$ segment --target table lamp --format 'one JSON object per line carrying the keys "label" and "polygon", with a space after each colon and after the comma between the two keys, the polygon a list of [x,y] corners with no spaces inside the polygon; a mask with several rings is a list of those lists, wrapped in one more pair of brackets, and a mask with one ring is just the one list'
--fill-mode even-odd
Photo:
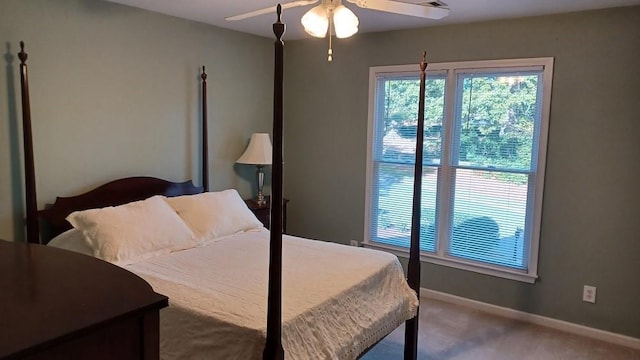
{"label": "table lamp", "polygon": [[249,144],[244,152],[235,163],[257,165],[257,173],[258,193],[256,202],[260,206],[266,206],[266,201],[263,194],[264,178],[264,165],[272,165],[272,147],[269,135],[268,133],[252,133]]}

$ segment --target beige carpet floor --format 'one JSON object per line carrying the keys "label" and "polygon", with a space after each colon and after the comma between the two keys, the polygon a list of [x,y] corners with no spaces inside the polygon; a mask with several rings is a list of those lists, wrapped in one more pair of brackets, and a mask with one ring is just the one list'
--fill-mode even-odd
{"label": "beige carpet floor", "polygon": [[[419,359],[424,360],[604,360],[640,360],[640,351],[585,337],[575,335],[536,325],[521,322],[492,315],[475,310],[435,300],[422,298],[421,302],[419,330]],[[368,352],[361,360],[394,360],[403,358],[404,324]]]}

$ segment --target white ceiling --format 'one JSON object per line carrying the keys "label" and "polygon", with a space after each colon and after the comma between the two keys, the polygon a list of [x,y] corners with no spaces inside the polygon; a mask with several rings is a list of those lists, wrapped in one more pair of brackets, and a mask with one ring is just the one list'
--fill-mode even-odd
{"label": "white ceiling", "polygon": [[[466,22],[530,16],[634,5],[640,5],[640,0],[443,0],[451,10],[449,16],[440,20],[432,20],[362,9],[345,1],[343,3],[357,14],[360,20],[360,32],[373,32]],[[278,0],[233,1],[227,0],[106,0],[209,24],[221,27],[270,38],[274,37],[271,26],[276,19],[275,13],[238,21],[228,21],[223,18],[258,9],[277,5]],[[307,37],[299,21],[303,14],[316,4],[284,10],[282,18],[287,27],[284,39],[299,39]],[[427,0],[402,0],[406,2],[420,3]],[[283,0],[283,4],[290,0]]]}

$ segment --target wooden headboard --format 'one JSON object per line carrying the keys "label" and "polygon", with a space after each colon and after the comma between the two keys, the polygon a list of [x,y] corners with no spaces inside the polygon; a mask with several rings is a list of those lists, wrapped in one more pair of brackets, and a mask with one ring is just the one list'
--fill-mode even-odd
{"label": "wooden headboard", "polygon": [[197,194],[203,192],[203,187],[195,186],[192,181],[176,183],[153,177],[130,177],[112,181],[82,194],[71,197],[57,197],[55,202],[48,208],[38,212],[39,216],[45,223],[48,232],[47,236],[42,236],[41,241],[46,244],[53,237],[71,228],[71,224],[65,218],[74,211],[120,205],[135,201],[143,200],[155,195],[173,196]]}

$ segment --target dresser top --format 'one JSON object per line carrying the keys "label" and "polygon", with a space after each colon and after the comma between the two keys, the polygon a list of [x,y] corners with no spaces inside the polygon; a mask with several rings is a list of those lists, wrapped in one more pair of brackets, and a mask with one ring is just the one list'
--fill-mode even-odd
{"label": "dresser top", "polygon": [[155,293],[148,283],[136,275],[124,269],[104,261],[88,256],[43,245],[12,242],[0,240],[0,358],[25,355],[29,352],[55,344],[90,328],[100,326],[115,320],[167,306],[168,300],[166,296]]}

